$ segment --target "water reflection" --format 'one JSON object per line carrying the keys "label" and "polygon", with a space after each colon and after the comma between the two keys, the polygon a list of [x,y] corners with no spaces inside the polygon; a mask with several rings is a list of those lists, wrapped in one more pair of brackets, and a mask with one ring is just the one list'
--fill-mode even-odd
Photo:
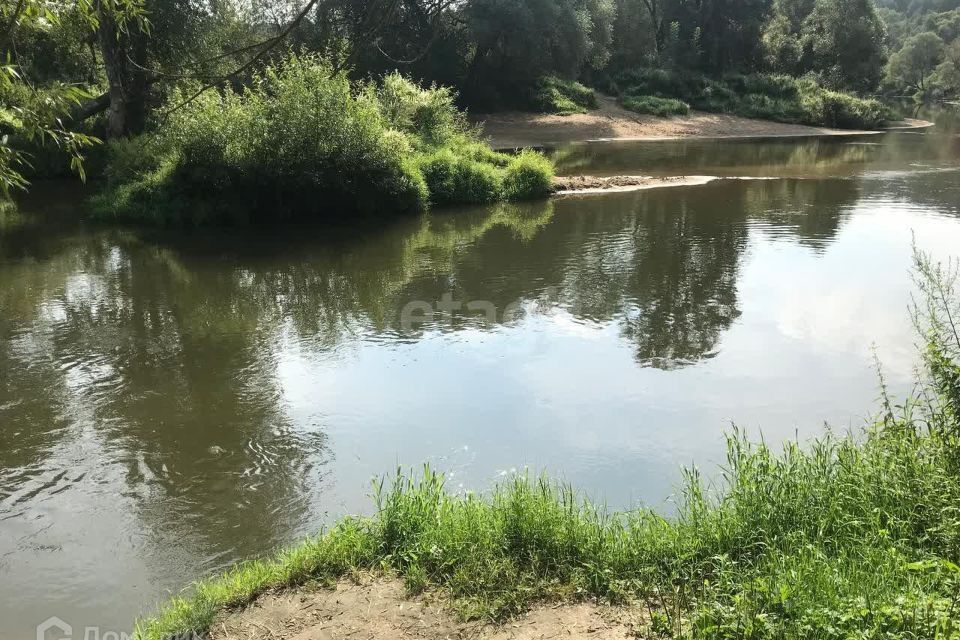
{"label": "water reflection", "polygon": [[[561,153],[563,167],[614,172],[672,171],[779,179],[724,180],[704,185],[434,213],[373,229],[302,229],[281,233],[195,232],[184,237],[85,226],[55,189],[40,190],[23,215],[3,217],[0,234],[0,635],[22,635],[51,613],[80,624],[124,629],[139,610],[200,574],[312,532],[331,516],[365,507],[365,479],[396,464],[438,460],[468,486],[484,486],[495,474],[523,464],[546,466],[622,507],[640,501],[661,504],[681,462],[714,456],[725,417],[762,420],[774,432],[863,409],[873,397],[863,325],[910,346],[899,320],[883,330],[877,307],[900,319],[907,290],[904,266],[912,226],[946,242],[956,230],[955,140],[899,136],[877,145],[842,142],[704,143],[575,147]],[[401,312],[412,300],[434,305],[445,298],[520,310],[491,322],[465,306],[410,325]]]}
{"label": "water reflection", "polygon": [[559,175],[616,175],[620,174],[667,175],[693,175],[814,178],[859,176],[866,170],[904,170],[917,163],[929,166],[954,166],[960,146],[954,114],[948,117],[941,114],[937,128],[882,135],[852,136],[801,139],[781,138],[759,142],[752,140],[700,140],[645,142],[599,142],[568,145],[553,151]]}

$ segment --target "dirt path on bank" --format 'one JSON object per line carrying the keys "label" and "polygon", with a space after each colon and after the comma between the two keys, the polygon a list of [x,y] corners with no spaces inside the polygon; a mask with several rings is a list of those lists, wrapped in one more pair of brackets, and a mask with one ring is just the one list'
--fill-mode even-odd
{"label": "dirt path on bank", "polygon": [[[689,115],[664,118],[633,113],[619,106],[614,98],[607,96],[597,96],[601,107],[586,114],[564,116],[518,112],[507,112],[472,116],[472,120],[483,127],[483,134],[495,149],[547,146],[570,142],[601,140],[658,140],[697,137],[718,138],[741,137],[779,137],[868,135],[882,133],[877,131],[845,130],[779,123],[730,115],[693,111]],[[906,121],[907,126],[926,125],[920,121]]]}
{"label": "dirt path on bank", "polygon": [[637,630],[643,619],[639,611],[607,608],[589,604],[575,604],[539,607],[519,618],[497,626],[478,623],[461,623],[441,603],[431,601],[429,597],[408,598],[401,582],[397,580],[376,579],[359,584],[341,581],[336,590],[294,591],[264,596],[247,608],[224,616],[211,627],[210,640],[532,640],[587,638],[594,640],[621,640],[638,637]]}

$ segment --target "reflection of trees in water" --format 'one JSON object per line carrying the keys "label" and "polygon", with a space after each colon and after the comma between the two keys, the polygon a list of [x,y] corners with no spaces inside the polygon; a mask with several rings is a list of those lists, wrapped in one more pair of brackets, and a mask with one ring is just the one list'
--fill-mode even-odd
{"label": "reflection of trees in water", "polygon": [[870,162],[890,157],[888,147],[844,138],[813,138],[803,139],[754,141],[748,140],[696,140],[640,143],[633,141],[574,144],[559,148],[551,154],[561,175],[580,173],[605,175],[618,174],[651,173],[655,174],[781,176],[829,177],[862,168]]}
{"label": "reflection of trees in water", "polygon": [[486,326],[467,310],[431,327],[402,328],[399,311],[411,300],[437,301],[448,292],[461,301],[488,300],[501,310],[516,301],[557,305],[580,322],[617,323],[642,365],[671,369],[715,354],[720,337],[739,314],[736,282],[752,219],[761,218],[771,227],[820,243],[833,236],[857,190],[851,181],[720,182],[697,188],[675,188],[440,213],[413,218],[369,232],[301,230],[280,234],[204,234],[172,241],[148,241],[135,232],[106,230],[60,236],[16,226],[23,242],[15,249],[0,241],[0,469],[36,468],[58,463],[52,459],[80,427],[93,430],[107,459],[125,469],[126,494],[133,497],[145,530],[157,536],[157,550],[177,539],[195,559],[249,554],[274,546],[304,522],[327,456],[322,424],[308,425],[288,414],[278,359],[299,350],[321,357],[366,331],[383,340],[417,340],[424,332]]}
{"label": "reflection of trees in water", "polygon": [[772,236],[794,241],[817,250],[823,249],[836,235],[840,227],[849,214],[849,209],[861,195],[860,181],[847,179],[817,180],[803,179],[751,181],[743,203],[750,218],[765,221]]}
{"label": "reflection of trees in water", "polygon": [[[639,223],[636,229],[637,240],[644,248],[633,265],[628,283],[629,304],[624,325],[624,335],[636,344],[637,360],[645,365],[668,369],[685,365],[713,355],[719,337],[738,316],[736,284],[739,261],[747,242],[747,228],[742,208],[733,203],[723,203],[729,207],[726,214],[717,215],[716,206],[720,189],[692,190],[679,208],[662,191],[638,202]],[[743,190],[731,190],[730,197]]]}
{"label": "reflection of trees in water", "polygon": [[521,241],[549,219],[550,210],[539,206],[530,211],[503,209],[467,212],[460,216],[425,216],[358,239],[340,236],[327,243],[281,236],[266,240],[254,236],[226,238],[221,232],[173,243],[145,242],[134,232],[108,230],[62,236],[44,226],[15,228],[25,242],[12,248],[0,241],[0,431],[0,473],[0,499],[0,510],[14,510],[3,498],[23,483],[42,483],[58,465],[70,465],[69,447],[81,431],[94,434],[103,464],[124,468],[125,496],[134,501],[144,534],[157,540],[144,552],[167,564],[172,548],[184,547],[183,567],[202,562],[219,563],[275,547],[306,522],[312,495],[329,457],[322,423],[306,424],[289,416],[277,362],[292,341],[313,350],[333,348],[361,327],[388,327],[404,284],[423,270],[445,269],[463,247],[492,227],[502,225]]}
{"label": "reflection of trees in water", "polygon": [[228,275],[190,272],[165,250],[144,246],[126,233],[103,233],[72,244],[61,254],[38,265],[0,269],[0,299],[6,312],[0,327],[0,440],[0,469],[30,468],[37,478],[56,465],[71,465],[70,444],[81,433],[93,435],[103,458],[96,465],[122,467],[128,488],[121,493],[135,502],[145,536],[157,536],[161,562],[169,562],[169,550],[181,545],[190,557],[183,562],[216,561],[219,554],[252,554],[278,545],[289,531],[301,525],[309,505],[303,481],[324,454],[324,435],[292,429],[276,376],[275,331],[262,325],[255,310],[244,306],[236,282]]}

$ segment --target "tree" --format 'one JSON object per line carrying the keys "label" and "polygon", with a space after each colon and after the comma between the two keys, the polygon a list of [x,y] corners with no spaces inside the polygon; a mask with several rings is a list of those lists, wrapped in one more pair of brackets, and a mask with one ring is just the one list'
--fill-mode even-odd
{"label": "tree", "polygon": [[960,40],[955,40],[944,48],[943,61],[938,65],[930,82],[943,94],[956,95],[960,90]]}
{"label": "tree", "polygon": [[880,80],[885,59],[886,26],[872,0],[774,0],[773,4],[761,36],[764,61],[768,69],[797,76],[812,72],[820,77],[824,83],[836,89],[851,89],[863,92],[875,90]]}
{"label": "tree", "polygon": [[902,49],[894,54],[889,61],[887,71],[888,79],[898,87],[911,89],[921,94],[927,93],[929,78],[944,58],[944,42],[934,32],[924,32],[908,38]]}
{"label": "tree", "polygon": [[662,59],[669,34],[670,27],[666,20],[663,4],[663,0],[641,0],[647,11],[653,31],[656,56],[658,61]]}
{"label": "tree", "polygon": [[114,138],[141,133],[145,123],[148,80],[147,75],[147,37],[142,24],[121,25],[113,14],[109,4],[103,0],[97,3],[97,37],[108,82],[109,105],[107,123],[107,136]]}
{"label": "tree", "polygon": [[804,22],[813,11],[815,0],[774,0],[767,22],[762,29],[761,45],[765,62],[767,66],[777,72],[793,75],[800,75],[810,70],[810,53],[803,40],[801,34]]}
{"label": "tree", "polygon": [[141,0],[103,0],[95,4],[85,0],[70,6],[46,0],[18,0],[16,4],[4,3],[0,9],[1,24],[0,41],[7,63],[0,66],[0,122],[0,194],[7,196],[12,188],[25,188],[27,181],[22,172],[28,161],[28,153],[21,148],[23,144],[57,146],[70,156],[72,168],[83,176],[83,149],[97,142],[95,138],[70,130],[67,124],[71,110],[91,94],[78,84],[57,80],[42,86],[35,84],[29,73],[30,68],[21,63],[16,42],[21,31],[52,29],[71,19],[84,26],[88,33],[99,32],[109,26],[115,36],[120,39],[133,29],[139,29],[146,24]]}
{"label": "tree", "polygon": [[472,45],[463,89],[469,102],[486,106],[523,103],[531,87],[544,75],[552,74],[575,79],[592,63],[604,63],[609,56],[614,7],[612,0],[472,0],[465,5],[462,13]]}
{"label": "tree", "polygon": [[813,10],[804,21],[802,29],[802,40],[811,53],[810,70],[819,73],[827,85],[839,89],[851,89],[863,92],[872,91],[879,85],[885,60],[885,26],[872,0],[816,0]]}
{"label": "tree", "polygon": [[613,35],[613,28],[616,20],[617,6],[615,0],[586,0],[585,5],[581,12],[586,14],[590,19],[589,32],[589,43],[585,61],[585,65],[590,71],[603,69],[609,62],[612,55]]}
{"label": "tree", "polygon": [[658,61],[662,46],[658,33],[659,23],[654,23],[645,0],[616,0],[614,25],[612,29],[611,50],[611,58],[608,69],[623,70],[649,65]]}
{"label": "tree", "polygon": [[762,59],[761,36],[765,20],[770,10],[771,0],[700,0],[698,16],[697,24],[701,32],[700,47],[702,54],[701,67],[710,71],[721,72],[732,69],[740,71],[756,69]]}

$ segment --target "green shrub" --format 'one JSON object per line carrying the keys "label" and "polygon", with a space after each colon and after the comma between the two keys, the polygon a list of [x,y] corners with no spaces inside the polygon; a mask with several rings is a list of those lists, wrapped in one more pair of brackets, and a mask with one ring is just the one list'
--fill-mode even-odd
{"label": "green shrub", "polygon": [[420,168],[429,190],[431,201],[436,204],[471,203],[487,203],[500,200],[502,196],[502,171],[493,165],[455,154],[451,149],[444,148],[420,159]]}
{"label": "green shrub", "polygon": [[[144,170],[134,178],[118,182],[110,188],[94,196],[91,200],[91,207],[94,214],[102,219],[131,219],[160,225],[165,224],[201,223],[207,219],[206,202],[202,201],[195,204],[192,211],[190,206],[178,192],[173,174],[176,170],[175,162],[171,160],[152,170]],[[124,152],[131,148],[125,146],[121,147]],[[122,173],[118,167],[115,172]]]}
{"label": "green shrub", "polygon": [[680,100],[697,109],[784,122],[845,128],[877,129],[886,121],[894,118],[892,112],[876,100],[860,98],[852,94],[827,90],[811,79],[797,79],[784,75],[751,74],[747,75],[729,75],[719,79],[711,79],[699,74],[661,69],[641,69],[621,73],[617,78],[617,84],[624,88],[621,101],[625,108],[649,109],[646,113],[657,113],[655,102],[647,102],[651,97]]}
{"label": "green shrub", "polygon": [[551,162],[540,153],[526,150],[511,159],[506,168],[503,180],[503,191],[507,200],[517,200],[532,199],[545,196],[552,191],[553,166]]}
{"label": "green shrub", "polygon": [[662,117],[673,115],[684,115],[689,113],[689,105],[681,100],[643,95],[626,95],[621,100],[621,105],[626,109],[637,113],[646,114],[650,114]]}
{"label": "green shrub", "polygon": [[111,144],[108,188],[93,200],[93,210],[99,217],[176,224],[275,222],[297,217],[338,217],[352,213],[391,214],[424,209],[428,204],[486,203],[513,196],[501,188],[512,158],[488,149],[454,105],[454,94],[445,88],[421,88],[397,73],[386,76],[381,82],[352,86],[344,73],[334,73],[328,63],[314,56],[293,57],[269,69],[243,92],[205,93],[181,110],[162,129],[137,139]]}
{"label": "green shrub", "polygon": [[797,80],[791,76],[783,75],[750,74],[748,75],[728,75],[723,78],[723,83],[735,93],[740,95],[753,94],[760,94],[771,98],[796,99],[799,95],[799,89]]}
{"label": "green shrub", "polygon": [[577,82],[566,80],[553,76],[545,76],[538,81],[532,99],[533,106],[537,111],[562,115],[569,115],[579,113],[585,113],[589,110],[598,108],[598,103],[594,91]]}
{"label": "green shrub", "polygon": [[703,93],[709,82],[706,77],[696,73],[663,69],[638,69],[623,72],[617,76],[616,82],[619,86],[624,88],[624,93],[631,95],[647,95],[674,98],[690,102],[695,98]]}
{"label": "green shrub", "polygon": [[427,144],[434,145],[443,144],[466,130],[466,118],[455,106],[455,95],[449,88],[433,86],[425,90],[398,73],[385,75],[380,84],[370,85],[372,90],[389,127],[412,134]]}
{"label": "green shrub", "polygon": [[864,128],[871,129],[880,127],[886,121],[893,119],[888,107],[874,99],[860,99],[848,94],[833,91],[821,90],[818,97],[819,101],[818,107],[822,109],[822,117],[818,120],[827,126],[842,128]]}

